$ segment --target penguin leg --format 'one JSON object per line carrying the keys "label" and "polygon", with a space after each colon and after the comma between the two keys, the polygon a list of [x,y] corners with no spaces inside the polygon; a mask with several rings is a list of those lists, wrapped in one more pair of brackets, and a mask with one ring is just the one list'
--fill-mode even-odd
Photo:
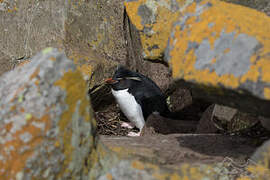
{"label": "penguin leg", "polygon": [[[143,128],[143,126],[139,127],[139,129],[140,129],[138,133],[133,132],[129,132],[127,136],[135,137],[136,136],[140,136]],[[137,127],[137,126],[136,125],[136,127]]]}
{"label": "penguin leg", "polygon": [[133,137],[140,136],[141,132],[136,133],[134,132],[129,132],[127,136]]}
{"label": "penguin leg", "polygon": [[126,128],[131,129],[135,127],[136,126],[132,123],[123,122],[121,125],[121,127],[122,127]]}

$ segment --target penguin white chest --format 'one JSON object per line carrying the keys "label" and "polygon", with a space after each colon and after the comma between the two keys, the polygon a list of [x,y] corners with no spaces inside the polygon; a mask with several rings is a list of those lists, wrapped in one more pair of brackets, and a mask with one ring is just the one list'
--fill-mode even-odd
{"label": "penguin white chest", "polygon": [[143,127],[145,123],[141,107],[137,102],[134,96],[128,92],[128,89],[121,90],[117,90],[117,91],[112,89],[112,93],[116,100],[121,110],[129,120],[130,121],[138,128],[141,130]]}

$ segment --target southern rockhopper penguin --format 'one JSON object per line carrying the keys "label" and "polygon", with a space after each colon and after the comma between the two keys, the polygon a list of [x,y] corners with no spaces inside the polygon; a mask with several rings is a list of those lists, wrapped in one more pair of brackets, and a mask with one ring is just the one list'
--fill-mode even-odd
{"label": "southern rockhopper penguin", "polygon": [[131,128],[135,126],[139,129],[139,133],[132,133],[127,134],[130,136],[139,136],[143,127],[148,116],[153,113],[157,113],[165,117],[170,117],[170,113],[166,102],[166,98],[163,94],[159,87],[149,78],[137,72],[131,71],[121,66],[120,65],[115,72],[112,78],[107,79],[105,83],[110,84],[112,93],[115,98],[117,103],[121,110],[131,123],[131,124],[125,123],[121,125]]}

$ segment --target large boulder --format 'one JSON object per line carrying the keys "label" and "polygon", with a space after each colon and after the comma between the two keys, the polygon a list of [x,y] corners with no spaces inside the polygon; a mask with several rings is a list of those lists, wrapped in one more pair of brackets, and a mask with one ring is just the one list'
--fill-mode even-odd
{"label": "large boulder", "polygon": [[4,0],[0,2],[0,15],[2,19],[0,23],[0,58],[0,74],[11,69],[20,62],[27,60],[42,49],[49,46],[63,50],[69,58],[74,59],[75,63],[80,65],[82,71],[88,80],[99,64],[106,69],[109,69],[116,64],[109,63],[110,60],[116,60],[120,62],[124,62],[127,56],[126,43],[123,30],[124,14],[124,7],[122,0],[106,1],[108,0],[94,1],[71,1],[51,0],[45,1],[41,0],[35,1],[26,1]]}
{"label": "large boulder", "polygon": [[187,84],[192,87],[192,95],[195,97],[238,108],[244,111],[263,115],[270,117],[269,107],[270,103],[269,87],[270,77],[269,65],[270,59],[270,37],[269,33],[270,27],[270,18],[264,14],[252,9],[220,1],[205,0],[194,2],[187,7],[182,11],[183,17],[176,22],[169,40],[165,55],[167,60],[171,67],[173,76],[175,80],[184,80],[179,82]]}
{"label": "large boulder", "polygon": [[[133,159],[130,161],[125,161],[123,160],[118,164],[112,167],[105,175],[101,176],[101,179],[183,179],[189,179],[193,180],[202,179],[235,179],[238,177],[256,177],[252,174],[250,174],[246,167],[248,163],[244,163],[256,148],[252,146],[252,140],[239,137],[232,137],[221,135],[217,135],[209,134],[205,135],[199,134],[171,134],[169,135],[161,135],[137,137],[132,138],[126,137],[121,137],[101,136],[100,140],[110,149],[115,152],[121,157],[129,157],[132,155]],[[141,160],[139,161],[133,158],[137,157]]]}
{"label": "large boulder", "polygon": [[3,75],[0,80],[0,148],[0,173],[1,179],[67,179],[71,178],[78,179],[88,177],[88,173],[85,170],[85,162],[89,159],[89,155],[96,145],[95,141],[95,123],[87,94],[87,86],[81,74],[73,63],[67,59],[65,55],[52,48],[48,48],[38,54],[27,64]]}
{"label": "large boulder", "polygon": [[168,38],[170,34],[174,23],[179,19],[179,15],[181,14],[180,10],[186,7],[190,1],[188,0],[175,1],[167,0],[163,1],[143,0],[138,0],[132,1],[126,0],[125,5],[127,13],[132,23],[139,33],[140,38],[142,47],[142,52],[143,58],[147,59],[158,60],[162,59],[167,43]]}

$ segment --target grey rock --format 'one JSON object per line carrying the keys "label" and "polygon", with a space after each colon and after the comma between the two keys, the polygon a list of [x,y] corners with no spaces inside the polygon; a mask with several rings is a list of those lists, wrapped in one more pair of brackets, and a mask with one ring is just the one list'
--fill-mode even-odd
{"label": "grey rock", "polygon": [[[12,71],[2,74],[0,81],[0,150],[0,161],[1,167],[0,176],[4,179],[28,179],[37,178],[54,179],[58,178],[63,179],[71,178],[80,179],[89,175],[84,172],[84,164],[94,144],[90,139],[93,138],[94,125],[93,124],[93,117],[89,108],[89,99],[87,95],[87,86],[81,74],[71,60],[67,59],[65,55],[52,48],[47,48],[32,58],[31,62],[22,67],[17,68]],[[76,92],[80,95],[75,96]],[[15,166],[15,169],[9,169]]]}
{"label": "grey rock", "polygon": [[[51,0],[45,1],[41,0],[24,2],[15,0],[4,0],[0,2],[0,15],[1,19],[0,26],[0,74],[14,68],[16,65],[29,59],[35,54],[46,47],[55,47],[64,51],[68,57],[71,57],[77,61],[88,61],[84,64],[93,63],[93,59],[89,59],[80,56],[84,54],[89,54],[89,50],[93,50],[107,60],[114,60],[120,62],[124,62],[127,56],[126,43],[123,30],[124,14],[124,9],[123,0],[107,1],[108,0],[94,1],[71,1]],[[97,59],[94,59],[96,63],[99,63]]]}

